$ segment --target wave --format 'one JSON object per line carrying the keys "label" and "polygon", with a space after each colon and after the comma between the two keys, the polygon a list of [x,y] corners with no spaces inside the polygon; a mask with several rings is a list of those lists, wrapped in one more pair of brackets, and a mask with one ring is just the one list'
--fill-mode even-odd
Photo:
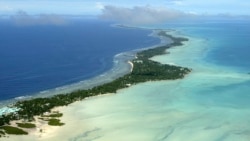
{"label": "wave", "polygon": [[20,100],[29,99],[33,96],[28,95],[26,96],[21,96],[14,98],[16,100]]}

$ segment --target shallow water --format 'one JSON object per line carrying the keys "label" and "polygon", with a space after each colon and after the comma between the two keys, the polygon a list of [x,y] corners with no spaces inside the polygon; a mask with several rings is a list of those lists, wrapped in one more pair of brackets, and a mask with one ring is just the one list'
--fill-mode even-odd
{"label": "shallow water", "polygon": [[184,79],[172,81],[150,82],[137,85],[130,88],[119,91],[117,95],[111,96],[104,96],[91,99],[84,102],[80,106],[76,104],[71,107],[67,108],[66,113],[72,114],[72,111],[76,111],[77,114],[69,117],[65,117],[66,121],[70,121],[75,120],[74,116],[80,115],[76,123],[80,122],[84,127],[82,131],[75,134],[76,135],[69,136],[69,140],[136,140],[153,141],[158,140],[181,141],[185,140],[192,141],[201,141],[199,140],[209,141],[213,140],[220,141],[227,141],[236,140],[247,141],[250,137],[250,131],[248,118],[250,115],[248,99],[249,99],[248,91],[250,90],[250,78],[248,74],[236,72],[228,67],[222,66],[218,66],[205,61],[207,47],[206,40],[194,38],[190,37],[190,40],[185,46],[169,49],[170,54],[152,58],[163,63],[172,63],[183,66],[191,67],[194,71]]}

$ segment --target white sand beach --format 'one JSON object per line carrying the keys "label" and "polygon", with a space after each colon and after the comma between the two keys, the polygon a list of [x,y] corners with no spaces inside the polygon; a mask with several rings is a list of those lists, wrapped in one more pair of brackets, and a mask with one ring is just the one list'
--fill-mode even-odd
{"label": "white sand beach", "polygon": [[134,71],[133,70],[134,64],[130,61],[127,62],[129,63],[131,67],[130,72]]}

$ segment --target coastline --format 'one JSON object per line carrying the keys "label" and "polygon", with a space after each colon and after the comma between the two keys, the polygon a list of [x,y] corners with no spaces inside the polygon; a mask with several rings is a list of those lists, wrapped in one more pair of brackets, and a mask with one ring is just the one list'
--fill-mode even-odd
{"label": "coastline", "polygon": [[37,98],[44,98],[49,97],[60,94],[65,94],[70,93],[74,91],[80,90],[89,89],[102,84],[110,82],[130,72],[131,72],[132,67],[130,63],[127,63],[130,61],[135,58],[135,54],[140,51],[166,45],[172,43],[171,39],[157,35],[160,30],[161,29],[151,29],[135,27],[123,26],[125,27],[120,27],[117,25],[113,25],[114,27],[123,28],[133,28],[140,29],[149,30],[153,31],[147,36],[151,36],[154,38],[159,38],[160,42],[159,43],[155,45],[132,50],[131,51],[119,53],[114,56],[113,63],[113,67],[109,70],[95,77],[85,80],[71,84],[54,88],[52,89],[44,90],[40,92],[30,95],[26,95],[7,100],[2,100],[0,104],[0,116],[2,114],[1,113],[5,113],[12,110],[9,106],[21,100],[27,100]]}
{"label": "coastline", "polygon": [[[135,51],[129,51],[131,52],[126,52],[120,53],[114,56],[113,64],[114,64],[112,68],[106,72],[103,73],[92,78],[71,84],[55,88],[46,90],[30,95],[26,96],[22,96],[14,98],[15,99],[5,100],[1,101],[0,108],[6,108],[6,106],[11,105],[16,102],[20,100],[27,100],[31,99],[36,98],[50,97],[59,94],[64,94],[72,92],[77,90],[88,89],[111,81],[121,76],[130,72],[131,68],[131,67],[127,62],[132,59],[134,58]],[[1,116],[1,111],[0,114]]]}
{"label": "coastline", "polygon": [[[164,31],[161,31],[157,33],[160,36],[169,36],[174,40],[175,40],[174,42],[168,45],[162,46],[158,46],[154,49],[154,48],[147,49],[140,52],[137,52],[137,57],[135,57],[139,59],[133,59],[133,62],[127,62],[127,64],[130,64],[131,72],[132,70],[134,74],[135,72],[134,71],[138,70],[138,65],[143,64],[144,66],[145,62],[147,64],[144,59],[149,59],[154,56],[155,56],[154,50],[157,48],[157,49],[159,48],[160,53],[155,52],[160,55],[160,54],[164,54],[163,52],[170,47],[175,46],[180,46],[183,44],[181,43],[184,39],[185,42],[184,38],[177,38],[166,34],[165,31],[164,32],[166,35],[162,35]],[[174,74],[178,76],[172,78],[168,74],[166,79],[176,79],[184,77],[184,74],[188,72],[190,70],[186,70],[186,68],[177,67],[176,69],[179,69],[179,71],[183,71],[183,72],[179,74]],[[95,89],[103,88],[107,86],[108,88],[109,83],[103,85],[104,86],[100,85],[102,86],[93,87],[92,90],[96,91]],[[144,78],[146,80],[140,80],[142,78],[139,78],[138,82],[135,82],[135,84],[151,80],[149,76],[150,79],[148,80]],[[116,92],[112,90],[111,91],[107,90],[109,91],[102,93],[102,92],[99,94],[106,94],[110,92],[112,93],[116,93]],[[163,78],[159,78],[153,79],[152,80],[155,81],[164,80],[164,76]],[[125,87],[123,85],[120,89],[118,86],[117,90],[119,91]],[[133,84],[131,81],[131,84],[126,82],[126,86],[127,86]],[[137,68],[134,70],[134,63],[136,63]],[[165,66],[157,63],[155,65]],[[23,102],[22,102],[18,105],[22,104],[23,105],[25,101]],[[174,68],[174,66],[169,66],[167,66],[171,68],[172,67]],[[148,63],[152,62],[154,64],[152,61],[149,61]],[[136,75],[136,80],[137,78],[138,80],[137,76]],[[110,83],[111,85],[112,84],[113,82]],[[68,103],[71,104],[72,102]],[[175,69],[174,73],[176,71]],[[86,97],[89,98],[89,96]],[[153,51],[152,53],[150,52]],[[142,76],[145,77],[147,76]],[[117,80],[116,78],[115,81]],[[77,101],[73,102],[74,103]],[[144,51],[145,53],[144,55]],[[146,52],[147,54],[146,56]],[[162,77],[161,75],[160,77]],[[129,80],[128,82],[130,82]],[[99,95],[98,93],[97,95]],[[95,94],[94,96],[96,96]],[[68,105],[67,103],[66,105]],[[58,107],[57,105],[56,107]],[[41,136],[40,134],[39,136]]]}
{"label": "coastline", "polygon": [[[64,94],[79,90],[89,89],[102,84],[110,82],[130,72],[131,72],[131,64],[127,63],[131,60],[135,58],[135,54],[140,51],[165,45],[172,43],[170,42],[172,41],[167,38],[156,35],[159,30],[143,28],[135,27],[132,28],[149,30],[153,31],[147,36],[151,36],[154,38],[159,38],[160,42],[157,44],[150,46],[132,50],[127,52],[122,52],[115,55],[113,61],[113,67],[109,70],[92,78],[84,80],[71,84],[58,87],[51,89],[44,90],[30,95],[26,95],[7,100],[2,100],[0,104],[0,116],[1,114],[1,108],[5,109],[9,107],[9,105],[11,105],[21,100],[27,100],[37,98],[44,98],[53,96],[59,94]],[[118,27],[120,26],[114,25],[114,27]],[[119,27],[122,28],[127,28],[125,27]],[[3,110],[6,111],[8,110]]]}

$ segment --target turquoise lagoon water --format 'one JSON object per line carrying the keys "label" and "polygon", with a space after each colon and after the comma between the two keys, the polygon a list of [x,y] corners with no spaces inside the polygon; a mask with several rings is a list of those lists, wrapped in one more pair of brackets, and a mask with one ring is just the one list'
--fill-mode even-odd
{"label": "turquoise lagoon water", "polygon": [[[250,140],[250,109],[250,93],[249,57],[248,55],[249,49],[250,26],[246,23],[233,23],[215,23],[180,25],[176,26],[170,25],[165,25],[165,29],[172,28],[176,29],[170,33],[176,36],[185,36],[190,39],[184,46],[172,48],[168,50],[169,54],[155,57],[151,59],[161,62],[193,68],[192,72],[182,80],[151,82],[144,83],[121,90],[116,95],[102,96],[88,99],[81,104],[81,108],[75,103],[63,111],[70,114],[65,115],[63,120],[70,124],[65,125],[64,129],[59,129],[58,135],[68,133],[70,129],[82,126],[83,128],[68,136],[68,140],[96,140],[101,141],[116,140],[125,141],[130,140],[153,141],[239,141],[246,141]],[[54,136],[51,140],[61,138],[58,136]]]}

